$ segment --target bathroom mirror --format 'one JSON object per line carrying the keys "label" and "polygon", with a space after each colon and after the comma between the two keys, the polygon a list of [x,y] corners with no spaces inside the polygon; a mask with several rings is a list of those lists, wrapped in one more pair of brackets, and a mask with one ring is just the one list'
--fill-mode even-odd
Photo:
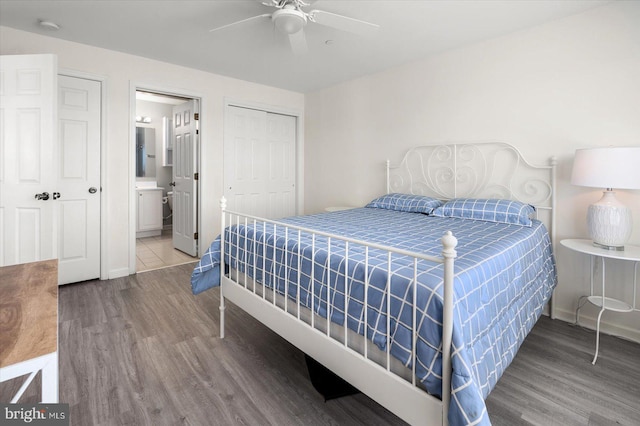
{"label": "bathroom mirror", "polygon": [[140,127],[136,127],[136,177],[155,177],[156,175],[155,129],[154,128]]}

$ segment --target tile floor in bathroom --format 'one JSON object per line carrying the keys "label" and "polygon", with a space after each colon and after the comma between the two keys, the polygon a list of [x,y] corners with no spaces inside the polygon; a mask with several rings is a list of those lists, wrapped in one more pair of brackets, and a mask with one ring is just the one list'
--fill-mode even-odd
{"label": "tile floor in bathroom", "polygon": [[192,262],[198,261],[198,258],[190,256],[180,251],[173,248],[172,235],[171,229],[163,230],[160,236],[141,238],[136,239],[136,271],[141,272]]}

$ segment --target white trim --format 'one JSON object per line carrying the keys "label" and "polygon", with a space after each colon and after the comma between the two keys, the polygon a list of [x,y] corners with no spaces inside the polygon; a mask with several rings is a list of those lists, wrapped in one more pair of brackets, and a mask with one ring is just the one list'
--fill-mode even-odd
{"label": "white trim", "polygon": [[114,279],[116,278],[125,277],[129,275],[129,267],[123,267],[125,268],[112,269],[108,271],[109,279]]}
{"label": "white trim", "polygon": [[299,109],[273,105],[262,103],[235,99],[228,97],[224,97],[224,120],[223,127],[228,121],[228,107],[232,106],[251,109],[296,117],[296,176],[295,180],[296,190],[296,215],[302,214],[304,210],[304,119],[303,112]]}
{"label": "white trim", "polygon": [[[173,96],[177,96],[195,100],[197,105],[200,117],[207,117],[203,107],[203,94],[186,90],[161,86],[134,81],[130,81],[129,132],[129,245],[129,266],[128,270],[129,274],[136,274],[136,229],[135,225],[136,221],[135,158],[135,121],[136,99],[136,91],[140,90]],[[203,120],[201,118],[199,126],[199,136],[196,143],[195,150],[195,154],[197,157],[195,172],[200,173],[200,178],[197,187],[197,195],[196,197],[197,209],[196,213],[197,217],[197,232],[202,235],[202,205],[201,198],[203,181],[201,176],[202,152],[201,146],[204,134],[203,129]],[[204,247],[199,240],[197,249],[198,257],[208,248]]]}
{"label": "white trim", "polygon": [[[635,329],[619,325],[608,321],[602,320],[600,324],[600,331],[603,333],[625,339],[640,343],[640,330]],[[575,310],[570,311],[565,309],[556,308],[555,311],[556,319],[562,320],[571,324],[575,324],[576,314]],[[596,330],[596,317],[581,312],[580,319],[580,326],[594,331]]]}
{"label": "white trim", "polygon": [[100,279],[105,280],[111,278],[108,269],[108,238],[109,234],[108,221],[107,190],[107,169],[106,160],[108,157],[108,149],[106,129],[107,117],[107,77],[76,70],[66,69],[59,69],[57,74],[75,78],[79,78],[99,82],[101,99],[100,126],[100,201],[101,203],[100,216]]}

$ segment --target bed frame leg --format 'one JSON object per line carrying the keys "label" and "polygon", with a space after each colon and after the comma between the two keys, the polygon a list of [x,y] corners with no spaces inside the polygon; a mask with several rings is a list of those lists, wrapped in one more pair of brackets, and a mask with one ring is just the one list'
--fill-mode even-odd
{"label": "bed frame leg", "polygon": [[220,338],[223,339],[224,337],[224,328],[225,324],[224,321],[225,301],[222,287],[223,283],[225,269],[223,260],[225,259],[225,244],[224,233],[226,225],[225,222],[225,212],[227,204],[227,199],[223,196],[220,200],[221,218],[221,236],[220,251],[221,255],[220,276],[220,303],[219,307],[220,315]]}
{"label": "bed frame leg", "polygon": [[219,307],[220,315],[220,338],[222,339],[224,338],[224,334],[225,320],[224,322],[225,307],[224,298],[222,294],[222,290],[221,288],[220,295],[220,303]]}

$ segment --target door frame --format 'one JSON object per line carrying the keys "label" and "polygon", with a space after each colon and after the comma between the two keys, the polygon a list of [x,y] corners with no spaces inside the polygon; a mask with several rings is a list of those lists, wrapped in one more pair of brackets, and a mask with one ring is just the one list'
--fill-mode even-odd
{"label": "door frame", "polygon": [[[302,111],[294,108],[290,108],[248,101],[225,97],[224,100],[224,125],[229,124],[228,107],[237,107],[258,110],[276,114],[292,116],[296,118],[296,137],[295,180],[296,188],[295,195],[296,199],[295,208],[295,215],[300,215],[304,208],[304,190],[303,186],[304,182],[304,124]],[[223,181],[223,195],[224,191],[226,183]],[[223,137],[223,150],[225,142]]]}
{"label": "door frame", "polygon": [[95,81],[100,83],[100,109],[101,107],[100,117],[100,215],[100,279],[105,280],[109,278],[108,263],[108,242],[106,236],[109,236],[108,227],[108,208],[106,200],[107,188],[107,169],[106,165],[107,153],[106,133],[107,107],[107,77],[95,74],[64,68],[59,68],[57,74],[69,77]]}
{"label": "door frame", "polygon": [[[139,82],[131,81],[130,86],[129,129],[129,232],[129,274],[136,274],[136,225],[137,216],[136,201],[136,185],[135,158],[136,154],[135,145],[136,136],[135,138],[136,124],[135,120],[136,102],[136,91],[146,91],[169,96],[175,96],[197,100],[199,107],[199,112],[201,117],[205,117],[203,103],[203,95],[199,93],[178,89]],[[195,172],[201,173],[201,143],[203,134],[202,118],[200,121],[198,136],[194,149],[196,169]],[[198,188],[197,195],[194,201],[197,205],[196,211],[197,217],[197,228],[200,233],[202,229],[201,224],[202,220],[201,185],[201,178],[198,183]],[[201,247],[198,243],[198,254],[200,254]]]}

